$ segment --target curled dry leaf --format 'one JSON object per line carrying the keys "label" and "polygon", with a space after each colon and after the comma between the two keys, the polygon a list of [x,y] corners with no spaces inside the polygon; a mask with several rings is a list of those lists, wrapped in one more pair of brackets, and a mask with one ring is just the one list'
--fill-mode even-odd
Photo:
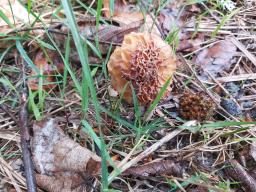
{"label": "curled dry leaf", "polygon": [[[38,68],[40,72],[43,76],[43,84],[42,86],[44,90],[49,90],[55,88],[57,84],[53,82],[55,82],[55,78],[57,74],[63,73],[64,67],[63,61],[62,61],[57,52],[52,51],[48,51],[46,55],[43,51],[39,50],[36,54],[34,59],[33,61],[34,63]],[[31,77],[28,81],[28,85],[31,90],[38,90],[39,86],[39,75],[36,71],[32,70],[30,75]]]}
{"label": "curled dry leaf", "polygon": [[136,6],[132,4],[128,4],[128,3],[122,0],[115,0],[114,9],[112,14],[111,16],[110,5],[110,0],[105,0],[103,1],[104,9],[104,13],[106,17],[111,18],[115,21],[119,23],[120,25],[124,24],[125,25],[129,24],[143,20],[143,14],[139,11],[139,7]]}
{"label": "curled dry leaf", "polygon": [[[118,26],[107,24],[100,24],[98,30],[96,30],[96,21],[94,17],[94,19],[89,17],[88,19],[87,17],[82,20],[78,20],[77,23],[79,32],[84,39],[86,39],[92,43],[93,44],[95,40],[95,36],[97,35],[99,39],[100,46],[99,47],[101,54],[104,55],[108,53],[109,49],[109,45],[112,44],[114,45],[122,43],[124,36],[124,35],[128,34],[133,31],[137,31],[141,25],[143,21],[139,22],[131,23],[132,24],[122,26]],[[64,51],[65,51],[65,44],[67,37],[66,35],[56,33],[52,33],[53,36],[55,41],[60,48]],[[70,60],[76,62],[76,63],[80,63],[79,57],[77,52],[75,48],[75,44],[72,39],[71,41]],[[63,24],[64,25],[52,26],[51,29],[59,30],[60,32],[68,34],[69,30],[70,30],[67,26]],[[89,55],[93,55],[93,51],[89,54]],[[95,63],[94,61],[91,62]]]}
{"label": "curled dry leaf", "polygon": [[229,39],[225,39],[227,40],[221,41],[208,48],[203,50],[204,51],[199,52],[199,54],[193,58],[193,62],[197,64],[200,68],[200,77],[203,79],[208,79],[209,74],[214,77],[218,76],[217,75],[225,70],[229,70],[232,64],[232,60],[236,53],[236,47]]}
{"label": "curled dry leaf", "polygon": [[[141,26],[139,31],[142,32],[148,32],[160,35],[160,34],[155,24],[155,22],[149,15],[145,15],[145,18],[143,15],[140,11],[140,7],[133,4],[129,4],[129,3],[122,0],[116,0],[114,6],[114,12],[111,18],[110,7],[110,0],[105,0],[104,3],[104,13],[106,17],[110,18],[118,23],[121,27],[121,29],[125,27],[126,28],[130,28],[130,32],[133,31]],[[111,35],[111,32],[108,36],[115,36],[117,35],[112,33]],[[136,28],[134,27],[132,26],[136,26]],[[120,34],[117,34],[118,35],[120,36]]]}
{"label": "curled dry leaf", "polygon": [[[124,91],[124,95],[123,98],[129,103],[131,103],[133,99],[132,94],[131,87],[128,82],[130,82],[134,89],[140,104],[145,105],[149,104],[154,100],[161,89],[164,85],[173,75],[175,71],[176,67],[176,59],[169,45],[165,42],[158,36],[153,34],[143,33],[134,33],[134,32],[125,36],[121,47],[117,47],[114,52],[111,56],[108,65],[108,70],[110,74],[111,78],[111,83],[113,87],[119,94]],[[166,96],[170,90],[170,86],[169,85],[164,95]]]}
{"label": "curled dry leaf", "polygon": [[53,192],[60,191],[64,189],[67,191],[76,191],[81,188],[82,183],[86,177],[93,175],[98,174],[100,167],[101,158],[89,150],[81,146],[77,143],[65,135],[55,120],[51,119],[38,122],[33,125],[34,136],[32,140],[32,152],[35,166],[40,175],[37,175],[37,181],[38,185],[45,189]]}

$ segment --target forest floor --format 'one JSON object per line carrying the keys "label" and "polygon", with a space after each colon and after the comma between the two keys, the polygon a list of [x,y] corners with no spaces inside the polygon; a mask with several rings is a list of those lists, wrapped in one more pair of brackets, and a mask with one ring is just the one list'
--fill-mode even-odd
{"label": "forest floor", "polygon": [[[130,0],[101,0],[95,1],[77,0],[69,2],[64,0],[60,1],[1,0],[0,9],[0,191],[33,191],[31,185],[35,176],[38,191],[103,191],[210,192],[256,192],[256,17],[256,0],[237,1],[227,0],[157,0],[140,1]],[[150,80],[145,80],[143,75],[152,69],[148,66],[141,72],[141,67],[132,69],[128,74],[122,71],[128,65],[150,63],[149,58],[166,65],[163,71],[171,77],[158,87]],[[127,44],[135,43],[137,47],[128,49],[123,41],[124,36]],[[34,175],[29,172],[31,157],[35,168]],[[155,72],[152,78],[162,79],[161,73]],[[137,55],[145,54],[142,59],[131,54],[134,48]],[[153,70],[162,70],[160,65]],[[157,90],[157,94],[153,95],[152,90]],[[119,55],[114,50],[122,50]],[[156,47],[161,44],[168,47]],[[168,59],[160,57],[168,55]],[[150,43],[146,42],[149,36]]]}

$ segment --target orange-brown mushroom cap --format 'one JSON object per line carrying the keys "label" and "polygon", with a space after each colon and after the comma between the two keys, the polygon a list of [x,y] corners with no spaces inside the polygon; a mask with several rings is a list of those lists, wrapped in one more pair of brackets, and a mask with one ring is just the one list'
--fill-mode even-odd
{"label": "orange-brown mushroom cap", "polygon": [[[159,37],[158,35],[146,33],[138,33],[132,32],[124,37],[123,44],[119,47],[117,47],[111,56],[108,63],[108,69],[111,79],[111,83],[114,89],[120,93],[124,92],[123,98],[129,103],[133,102],[132,101],[132,94],[131,87],[129,84],[130,81],[134,89],[140,104],[145,105],[150,103],[154,100],[161,89],[164,85],[172,76],[176,69],[176,59],[170,46]],[[169,85],[164,95],[165,97],[170,90],[170,86]],[[126,89],[124,89],[126,85]]]}

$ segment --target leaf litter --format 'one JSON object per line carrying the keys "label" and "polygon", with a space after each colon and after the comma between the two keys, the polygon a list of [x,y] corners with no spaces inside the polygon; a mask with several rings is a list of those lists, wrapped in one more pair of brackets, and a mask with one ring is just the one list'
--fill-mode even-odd
{"label": "leaf litter", "polygon": [[[237,186],[232,183],[230,187],[227,183],[230,179],[241,183],[241,190],[254,191],[253,176],[253,164],[249,164],[248,158],[255,159],[254,144],[249,142],[256,136],[253,126],[241,126],[230,120],[244,121],[244,114],[253,109],[255,89],[254,79],[235,80],[234,75],[251,74],[256,72],[251,63],[255,56],[255,47],[251,46],[241,47],[242,44],[248,44],[249,40],[239,39],[241,44],[234,44],[225,33],[240,37],[236,30],[237,20],[245,18],[251,18],[249,9],[248,15],[242,16],[244,12],[235,15],[216,32],[217,37],[212,37],[211,33],[217,26],[211,14],[201,14],[214,5],[205,1],[205,6],[200,2],[188,5],[183,1],[167,3],[160,11],[155,21],[151,17],[154,12],[155,2],[151,5],[145,4],[150,8],[145,13],[145,19],[141,11],[141,5],[131,1],[115,1],[113,15],[110,9],[110,1],[103,1],[103,16],[108,17],[101,23],[97,32],[95,17],[83,18],[77,22],[80,34],[94,45],[97,41],[94,37],[98,34],[101,56],[106,57],[110,45],[119,46],[126,34],[135,31],[149,31],[160,36],[160,29],[165,35],[166,41],[171,44],[176,44],[175,50],[185,59],[186,63],[181,60],[177,74],[173,77],[172,91],[165,100],[161,100],[156,108],[157,114],[152,113],[147,123],[150,128],[145,127],[137,132],[132,132],[128,127],[116,123],[112,118],[113,114],[106,113],[102,114],[104,139],[108,146],[107,150],[115,159],[117,165],[128,156],[126,163],[131,167],[118,176],[126,182],[114,180],[109,187],[124,191],[135,190],[152,190],[168,191],[172,186],[175,190],[190,191],[205,191],[209,190],[218,191],[231,190],[236,191]],[[100,189],[99,182],[101,163],[101,157],[91,150],[93,145],[89,142],[87,134],[79,134],[80,125],[73,129],[65,125],[65,133],[59,126],[57,121],[52,119],[39,122],[33,124],[32,151],[37,173],[36,177],[38,186],[47,191],[79,191],[84,190],[95,180],[96,189]],[[43,88],[53,97],[60,98],[47,98],[53,103],[51,107],[57,109],[52,113],[46,114],[56,119],[61,117],[69,122],[69,117],[75,114],[80,118],[80,96],[76,94],[72,83],[68,77],[67,85],[69,92],[60,97],[55,76],[63,73],[63,65],[58,54],[51,50],[44,51],[38,49],[32,53],[33,61],[43,74]],[[148,156],[134,164],[129,164],[147,149],[160,141],[167,134],[171,134],[174,126],[182,125],[185,120],[176,112],[179,108],[179,100],[185,92],[200,93],[215,102],[216,108],[210,109],[215,111],[209,121],[201,120],[194,121],[194,113],[191,109],[192,118],[189,122],[196,122],[195,131],[188,129],[171,140],[162,145]],[[145,111],[121,101],[116,93],[111,93],[112,98],[108,99],[109,81],[95,72],[95,82],[101,103],[123,119],[131,122],[135,120],[141,123],[138,119],[138,110]],[[69,28],[63,24],[57,25],[50,23],[50,32],[64,53]],[[41,77],[32,70],[29,75],[36,78],[28,83],[32,91],[40,90],[39,83]],[[239,90],[234,94],[225,83],[217,81],[219,77],[227,77],[234,81]],[[231,100],[240,110],[224,108],[228,113],[222,113],[220,100]],[[92,117],[94,112],[90,105],[88,120],[94,127],[95,135],[99,134],[99,127]],[[203,16],[202,23],[208,22],[213,28],[196,28],[197,15]],[[140,133],[146,134],[147,138],[142,145],[136,148]],[[80,65],[75,66],[72,58],[70,63],[77,71],[76,76],[82,80]],[[219,169],[223,165],[233,165],[232,174]],[[247,149],[249,155],[242,155],[247,159],[237,158],[241,148]],[[94,52],[99,48],[91,47],[89,56],[94,58],[101,57]],[[250,98],[252,106],[247,110],[243,102],[246,98]],[[3,128],[13,130],[6,121],[0,124]],[[77,54],[74,44],[71,39],[71,52]],[[15,140],[10,140],[11,148],[16,150]],[[31,44],[24,44],[27,52],[32,49]],[[11,78],[10,72],[1,71],[6,77]],[[87,148],[81,146],[80,138],[85,141]],[[157,120],[160,113],[163,120],[161,125]],[[181,166],[181,162],[187,163],[186,170]],[[50,44],[49,39],[44,35],[43,40]],[[5,60],[4,67],[8,67],[9,61]],[[214,15],[223,16],[216,11]],[[215,43],[209,45],[208,39]],[[4,103],[10,107],[15,104]],[[227,11],[231,7],[223,6]],[[256,119],[251,115],[251,122]],[[247,59],[248,52],[246,48],[251,52]],[[103,61],[99,59],[97,65]],[[223,125],[226,121],[230,125]],[[246,22],[245,27],[250,27]],[[213,170],[221,170],[213,173]],[[233,177],[237,174],[241,177]],[[134,137],[134,133],[139,135]]]}
{"label": "leaf litter", "polygon": [[63,132],[54,119],[50,119],[43,121],[34,123],[33,128],[34,136],[32,140],[32,152],[35,165],[36,169],[39,174],[37,174],[36,178],[38,185],[47,190],[52,192],[59,191],[78,191],[82,189],[84,180],[87,177],[99,174],[101,163],[101,158],[94,153],[87,149],[81,146],[76,142],[71,139]]}
{"label": "leaf litter", "polygon": [[224,40],[219,42],[208,48],[203,50],[196,55],[193,59],[193,62],[197,64],[199,67],[200,73],[199,77],[205,80],[209,79],[209,73],[212,77],[216,77],[220,74],[218,73],[222,73],[225,71],[229,71],[231,67],[232,64],[234,64],[234,58],[236,55],[237,47],[232,43],[230,39],[229,40],[228,38]]}

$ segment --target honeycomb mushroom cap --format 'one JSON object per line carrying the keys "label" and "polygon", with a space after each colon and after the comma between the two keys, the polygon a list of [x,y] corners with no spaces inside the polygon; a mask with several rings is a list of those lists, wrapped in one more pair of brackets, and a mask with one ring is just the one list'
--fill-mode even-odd
{"label": "honeycomb mushroom cap", "polygon": [[[111,83],[114,89],[120,93],[124,92],[123,98],[129,103],[133,102],[132,95],[131,86],[129,85],[129,81],[131,83],[134,89],[140,104],[145,105],[152,102],[156,97],[159,92],[164,85],[172,76],[175,71],[176,67],[176,59],[170,46],[165,42],[158,36],[153,34],[145,33],[138,33],[132,32],[124,37],[123,44],[119,47],[117,47],[111,56],[108,65],[108,69],[111,79]],[[167,95],[170,90],[170,86],[168,86],[165,96]],[[124,89],[126,85],[126,89]]]}

